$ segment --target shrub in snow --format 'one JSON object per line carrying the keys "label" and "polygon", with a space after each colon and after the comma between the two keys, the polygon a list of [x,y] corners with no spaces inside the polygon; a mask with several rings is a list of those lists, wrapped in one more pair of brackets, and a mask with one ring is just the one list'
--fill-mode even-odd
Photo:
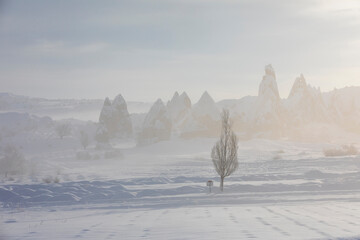
{"label": "shrub in snow", "polygon": [[49,183],[48,184],[52,182],[52,177],[49,176],[43,179],[44,184],[45,183]]}
{"label": "shrub in snow", "polygon": [[0,159],[0,172],[5,175],[6,178],[8,174],[9,175],[21,174],[25,172],[25,166],[26,162],[24,156],[18,148],[12,145],[9,145],[4,148],[3,153],[4,156]]}
{"label": "shrub in snow", "polygon": [[57,177],[48,176],[44,178],[43,177],[43,182],[48,184],[53,183],[59,183],[60,181],[60,179],[56,176]]}
{"label": "shrub in snow", "polygon": [[60,181],[61,180],[57,177],[55,177],[53,181],[55,182],[53,183],[59,183]]}
{"label": "shrub in snow", "polygon": [[352,145],[344,145],[339,148],[328,149],[324,149],[323,152],[326,157],[342,156],[346,156],[357,155],[358,153],[358,151],[356,147]]}
{"label": "shrub in snow", "polygon": [[273,155],[272,160],[282,160],[282,154],[285,153],[283,150],[279,150],[274,152],[274,157]]}
{"label": "shrub in snow", "polygon": [[63,139],[64,136],[67,136],[71,134],[71,127],[70,123],[64,122],[66,123],[61,123],[57,125],[55,129],[56,131],[56,132],[61,139]]}

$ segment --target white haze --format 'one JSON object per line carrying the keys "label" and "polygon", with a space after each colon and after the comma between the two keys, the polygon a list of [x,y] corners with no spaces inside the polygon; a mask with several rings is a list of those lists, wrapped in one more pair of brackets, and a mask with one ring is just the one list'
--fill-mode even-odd
{"label": "white haze", "polygon": [[262,77],[261,70],[265,64],[272,63],[277,69],[280,95],[284,98],[288,95],[293,79],[302,72],[308,81],[326,91],[345,86],[357,85],[360,74],[358,69],[359,61],[359,1],[353,1],[265,1],[154,1],[108,1],[104,2],[88,1],[62,2],[32,1],[11,1],[3,0],[0,5],[0,81],[3,90],[23,95],[50,98],[101,99],[107,96],[114,96],[121,92],[128,101],[138,101],[153,102],[158,97],[169,99],[174,91],[186,91],[193,100],[199,99],[204,90],[210,91],[216,101],[227,98],[237,98],[257,94],[258,79]]}
{"label": "white haze", "polygon": [[[360,239],[360,88],[359,81],[360,3],[356,1],[284,1],[247,0],[241,1],[190,0],[50,1],[0,0],[0,240],[31,239],[122,239],[126,240],[151,239],[271,239],[322,239],[351,240]],[[232,142],[231,159],[231,175],[225,177],[223,192],[220,188],[222,169],[214,170],[213,156],[217,166],[224,166],[222,155],[229,152],[227,138],[221,132],[222,109],[229,110],[231,123],[227,133]]]}

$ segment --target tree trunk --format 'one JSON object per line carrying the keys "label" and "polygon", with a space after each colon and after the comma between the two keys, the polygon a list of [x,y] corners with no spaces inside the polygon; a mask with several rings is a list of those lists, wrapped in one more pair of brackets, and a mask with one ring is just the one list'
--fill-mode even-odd
{"label": "tree trunk", "polygon": [[221,192],[223,192],[224,181],[224,177],[221,177],[220,188]]}

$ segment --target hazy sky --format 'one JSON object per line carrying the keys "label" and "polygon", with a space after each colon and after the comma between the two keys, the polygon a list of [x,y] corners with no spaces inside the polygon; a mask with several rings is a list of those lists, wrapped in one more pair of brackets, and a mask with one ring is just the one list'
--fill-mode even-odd
{"label": "hazy sky", "polygon": [[256,95],[266,64],[271,63],[275,69],[281,97],[287,97],[294,79],[302,72],[308,83],[326,90],[349,85],[360,85],[360,1],[290,1],[250,0],[246,1],[224,0],[174,0],[78,1],[24,0],[0,1],[0,92],[12,92],[18,94],[51,98],[102,98],[122,93],[126,100],[153,101],[157,98],[169,99],[176,90],[180,92],[185,90],[193,101],[197,101],[205,89],[217,100],[228,98],[240,98],[246,95]]}

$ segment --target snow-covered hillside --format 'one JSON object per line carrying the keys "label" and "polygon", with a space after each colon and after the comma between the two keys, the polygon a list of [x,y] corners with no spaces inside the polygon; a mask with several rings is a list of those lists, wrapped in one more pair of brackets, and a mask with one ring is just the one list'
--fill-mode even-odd
{"label": "snow-covered hillside", "polygon": [[[103,100],[97,99],[83,99],[79,100],[75,99],[55,99],[33,98],[25,96],[17,95],[10,93],[0,93],[0,112],[18,112],[27,113],[39,116],[48,116],[55,120],[68,119],[72,118],[84,121],[98,121],[100,112],[103,104]],[[127,101],[128,110],[130,114],[135,113],[146,113],[151,107],[152,103],[131,101]]]}
{"label": "snow-covered hillside", "polygon": [[[218,136],[220,124],[220,114],[223,108],[230,110],[234,128],[242,139],[248,139],[256,137],[302,139],[314,139],[325,140],[334,136],[340,131],[360,133],[360,87],[348,87],[324,93],[307,83],[305,77],[301,74],[296,78],[287,98],[281,99],[279,93],[275,70],[271,65],[267,65],[262,79],[259,83],[258,96],[248,96],[238,99],[229,99],[215,102],[206,90],[199,100],[193,104],[186,92],[181,93],[175,92],[172,98],[167,103],[164,110],[169,118],[170,138],[189,138]],[[114,129],[120,127],[124,130],[122,135],[131,136],[135,139],[141,139],[140,135],[150,135],[148,123],[144,122],[153,103],[146,103],[126,101],[121,97],[118,103],[120,110],[116,111],[109,99],[109,106],[104,105],[102,100],[51,100],[21,96],[8,93],[0,93],[0,112],[20,112],[40,116],[48,116],[55,120],[66,119],[91,120],[99,123],[98,132],[111,132],[114,137],[117,133]],[[105,120],[105,112],[111,112],[118,116],[111,117],[113,125],[110,120]],[[159,139],[169,139],[163,137],[159,138],[154,136],[152,140]],[[104,122],[114,126],[105,127]]]}
{"label": "snow-covered hillside", "polygon": [[360,91],[360,87],[347,87],[340,89],[336,89],[330,92],[322,93],[319,89],[307,84],[305,78],[302,74],[296,78],[288,97],[284,99],[280,98],[278,91],[275,72],[271,65],[265,66],[265,75],[260,84],[258,96],[249,96],[235,100],[228,100],[220,101],[217,105],[221,108],[228,108],[232,114],[235,129],[240,133],[248,137],[280,137],[296,139],[300,138],[302,139],[323,138],[320,140],[326,140],[335,136],[334,129],[341,129],[345,131],[360,133]]}
{"label": "snow-covered hillside", "polygon": [[48,128],[52,126],[53,122],[51,118],[47,117],[38,117],[34,115],[31,115],[27,113],[8,112],[6,113],[0,113],[0,124],[1,134],[5,136],[8,133],[12,133],[14,134],[29,131],[40,129]]}
{"label": "snow-covered hillside", "polygon": [[284,100],[284,106],[285,106],[289,124],[294,125],[302,125],[313,122],[330,122],[330,117],[328,113],[327,108],[324,102],[323,97],[319,89],[314,88],[307,84],[305,78],[301,73],[300,77],[297,77],[291,90],[288,98]]}

